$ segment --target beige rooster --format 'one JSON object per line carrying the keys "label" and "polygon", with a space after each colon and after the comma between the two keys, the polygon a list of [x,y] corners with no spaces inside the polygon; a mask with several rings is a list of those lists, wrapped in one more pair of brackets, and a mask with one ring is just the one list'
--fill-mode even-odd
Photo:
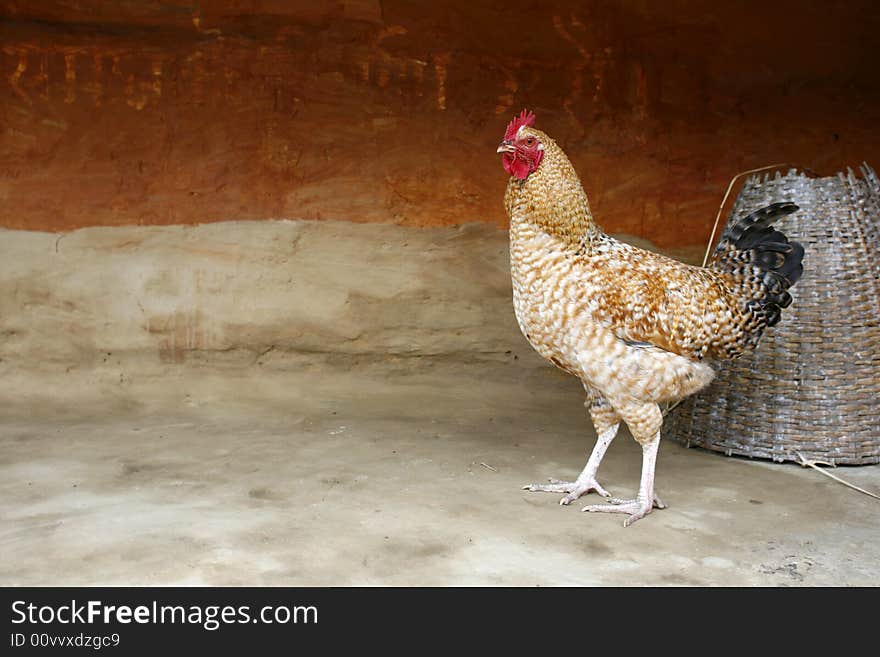
{"label": "beige rooster", "polygon": [[[679,400],[704,388],[715,375],[710,360],[735,358],[755,346],[766,328],[779,322],[781,310],[793,301],[787,290],[802,276],[803,247],[769,226],[778,219],[799,209],[793,203],[777,203],[753,212],[732,225],[723,233],[708,268],[695,267],[617,241],[602,232],[593,219],[585,192],[568,158],[550,137],[533,127],[535,116],[524,111],[510,123],[498,151],[510,177],[504,201],[510,221],[510,250],[514,310],[522,333],[540,355],[581,380],[587,393],[586,404],[599,437],[586,466],[575,481],[528,485],[527,490],[566,494],[559,502],[565,506],[592,490],[609,499],[606,504],[586,506],[585,511],[627,513],[626,526],[648,514],[655,508],[665,508],[653,489],[662,418],[659,402]],[[596,479],[597,469],[622,420],[643,449],[642,474],[637,498],[628,500],[613,499]]]}

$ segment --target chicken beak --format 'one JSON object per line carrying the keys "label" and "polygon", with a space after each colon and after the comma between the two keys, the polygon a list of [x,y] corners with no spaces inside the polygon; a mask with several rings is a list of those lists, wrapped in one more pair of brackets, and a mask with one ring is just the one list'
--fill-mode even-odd
{"label": "chicken beak", "polygon": [[498,148],[496,152],[499,153],[511,153],[515,151],[515,147],[513,145],[511,141],[503,141]]}

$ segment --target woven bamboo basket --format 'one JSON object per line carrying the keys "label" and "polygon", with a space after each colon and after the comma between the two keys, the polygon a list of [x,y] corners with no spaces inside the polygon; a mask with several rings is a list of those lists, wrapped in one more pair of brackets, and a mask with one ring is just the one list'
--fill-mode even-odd
{"label": "woven bamboo basket", "polygon": [[718,364],[716,378],[705,390],[681,403],[667,417],[666,434],[682,443],[731,454],[785,461],[800,461],[800,457],[838,464],[866,464],[880,462],[880,180],[871,168],[863,164],[859,178],[850,170],[832,177],[811,178],[792,170],[785,174],[754,176],[745,181],[727,222],[776,201],[793,201],[802,209],[778,222],[779,229],[805,246],[804,275],[792,290],[793,304],[783,311],[782,322],[766,331],[758,348],[736,360]]}

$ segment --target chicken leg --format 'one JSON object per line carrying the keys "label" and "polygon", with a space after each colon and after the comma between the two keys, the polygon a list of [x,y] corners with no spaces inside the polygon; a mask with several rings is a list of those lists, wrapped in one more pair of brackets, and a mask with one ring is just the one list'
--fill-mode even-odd
{"label": "chicken leg", "polygon": [[639,491],[636,499],[626,500],[614,498],[610,499],[608,504],[586,506],[581,510],[589,512],[605,512],[630,514],[622,526],[626,527],[650,513],[655,508],[663,509],[667,506],[654,494],[654,479],[656,462],[660,439],[659,430],[652,440],[642,445],[643,453],[643,460]]}
{"label": "chicken leg", "polygon": [[607,498],[611,498],[610,494],[595,479],[596,473],[608,447],[616,436],[620,423],[616,423],[599,434],[597,441],[584,469],[574,482],[566,482],[553,479],[547,484],[532,484],[524,486],[523,489],[536,492],[567,493],[560,500],[559,505],[567,505],[593,490]]}

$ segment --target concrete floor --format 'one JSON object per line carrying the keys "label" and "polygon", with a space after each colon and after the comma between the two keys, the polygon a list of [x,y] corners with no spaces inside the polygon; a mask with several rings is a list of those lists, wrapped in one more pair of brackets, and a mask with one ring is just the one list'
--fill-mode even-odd
{"label": "concrete floor", "polygon": [[[658,468],[658,490],[670,506],[624,530],[621,516],[588,514],[557,504],[557,495],[522,492],[521,485],[552,476],[572,477],[580,470],[592,439],[577,382],[549,368],[524,368],[518,359],[464,365],[436,359],[392,359],[358,363],[317,356],[302,360],[296,370],[255,376],[190,369],[136,395],[150,402],[137,404],[111,399],[73,406],[42,403],[2,407],[0,438],[1,583],[5,585],[765,585],[880,585],[880,503],[806,469],[726,457],[664,441]],[[636,443],[623,431],[606,458],[599,480],[616,495],[636,488],[641,458]],[[836,470],[858,485],[880,491],[880,466]]]}
{"label": "concrete floor", "polygon": [[[559,507],[557,495],[524,492],[522,485],[550,477],[569,478],[580,472],[594,439],[578,382],[541,361],[519,333],[511,307],[506,233],[480,225],[434,230],[327,222],[278,221],[175,227],[88,229],[64,235],[0,230],[0,585],[174,584],[286,585],[879,585],[880,576],[880,503],[808,469],[731,458],[663,441],[656,488],[669,506],[624,530],[621,516],[582,514],[579,506]],[[600,470],[600,482],[618,496],[635,491],[641,462],[638,446],[622,431]],[[880,492],[880,466],[836,470],[858,485]]]}

